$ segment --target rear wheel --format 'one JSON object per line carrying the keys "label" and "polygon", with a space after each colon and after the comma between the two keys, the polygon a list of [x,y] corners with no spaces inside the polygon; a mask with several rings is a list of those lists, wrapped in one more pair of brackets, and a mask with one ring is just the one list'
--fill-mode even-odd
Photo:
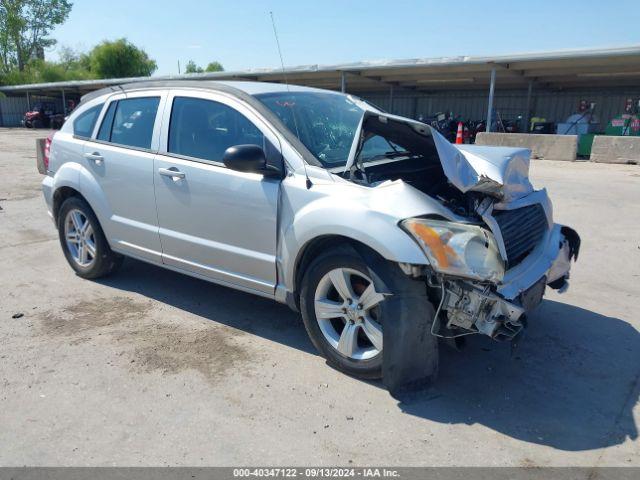
{"label": "rear wheel", "polygon": [[110,248],[98,221],[90,206],[83,199],[76,197],[69,197],[61,206],[58,215],[58,229],[60,242],[67,261],[80,277],[89,279],[98,278],[109,274],[116,270],[122,262],[122,256],[113,252]]}

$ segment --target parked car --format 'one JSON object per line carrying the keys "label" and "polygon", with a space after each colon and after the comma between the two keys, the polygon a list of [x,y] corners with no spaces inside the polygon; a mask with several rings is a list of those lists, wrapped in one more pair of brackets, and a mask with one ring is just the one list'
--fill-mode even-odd
{"label": "parked car", "polygon": [[155,81],[108,88],[86,95],[60,131],[53,136],[42,184],[47,207],[58,229],[61,247],[71,268],[82,278],[94,279],[114,272],[126,256],[284,303],[301,312],[307,332],[320,353],[336,368],[360,378],[382,378],[391,391],[411,382],[434,379],[438,364],[438,341],[478,333],[499,340],[514,340],[524,329],[528,313],[541,302],[545,287],[566,290],[571,260],[577,259],[580,239],[573,229],[553,223],[551,205],[545,190],[534,190],[528,178],[529,150],[516,148],[452,145],[429,125],[383,112],[353,96],[311,88],[252,82]]}
{"label": "parked car", "polygon": [[64,113],[60,112],[55,102],[38,102],[33,105],[30,111],[25,112],[24,117],[22,122],[25,127],[30,128],[47,128],[60,129],[66,119]]}

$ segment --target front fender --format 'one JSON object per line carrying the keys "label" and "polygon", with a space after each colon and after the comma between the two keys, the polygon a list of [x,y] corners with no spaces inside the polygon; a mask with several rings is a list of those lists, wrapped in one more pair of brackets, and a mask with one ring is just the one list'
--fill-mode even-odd
{"label": "front fender", "polygon": [[295,266],[305,248],[315,239],[326,236],[341,236],[361,242],[378,253],[387,260],[413,264],[428,264],[427,258],[413,239],[398,226],[396,218],[367,208],[357,203],[337,203],[332,197],[324,197],[311,202],[298,211],[282,232],[279,257],[282,262],[283,284],[288,291],[293,291],[295,286]]}

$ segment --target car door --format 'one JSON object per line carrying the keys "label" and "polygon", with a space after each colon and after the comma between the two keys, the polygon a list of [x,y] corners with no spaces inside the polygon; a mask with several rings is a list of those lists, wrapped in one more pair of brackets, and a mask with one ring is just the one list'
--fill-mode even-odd
{"label": "car door", "polygon": [[152,91],[122,94],[111,97],[100,118],[93,138],[84,144],[84,162],[103,195],[107,219],[102,218],[103,228],[113,249],[131,256],[161,263],[161,250],[157,220],[154,191],[154,156],[158,148],[161,114],[167,92]]}
{"label": "car door", "polygon": [[164,114],[160,151],[155,160],[155,188],[160,236],[165,264],[203,276],[218,282],[266,294],[273,294],[276,282],[276,252],[277,208],[280,179],[266,178],[260,174],[234,171],[226,168],[222,162],[224,151],[230,146],[242,144],[270,145],[268,150],[280,155],[278,138],[262,119],[240,101],[224,94],[176,90],[169,93]]}

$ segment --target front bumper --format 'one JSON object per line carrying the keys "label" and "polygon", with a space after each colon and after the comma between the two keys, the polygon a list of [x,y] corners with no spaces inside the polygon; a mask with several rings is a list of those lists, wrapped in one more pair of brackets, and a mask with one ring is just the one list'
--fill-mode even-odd
{"label": "front bumper", "polygon": [[547,234],[544,241],[520,264],[506,273],[503,282],[499,285],[480,285],[458,279],[444,279],[442,285],[442,296],[438,313],[446,316],[447,332],[455,332],[452,336],[465,335],[471,333],[481,333],[497,340],[511,340],[526,326],[526,315],[540,303],[547,285],[562,292],[567,289],[572,259],[577,260],[580,246],[580,236],[571,228],[555,224]]}

